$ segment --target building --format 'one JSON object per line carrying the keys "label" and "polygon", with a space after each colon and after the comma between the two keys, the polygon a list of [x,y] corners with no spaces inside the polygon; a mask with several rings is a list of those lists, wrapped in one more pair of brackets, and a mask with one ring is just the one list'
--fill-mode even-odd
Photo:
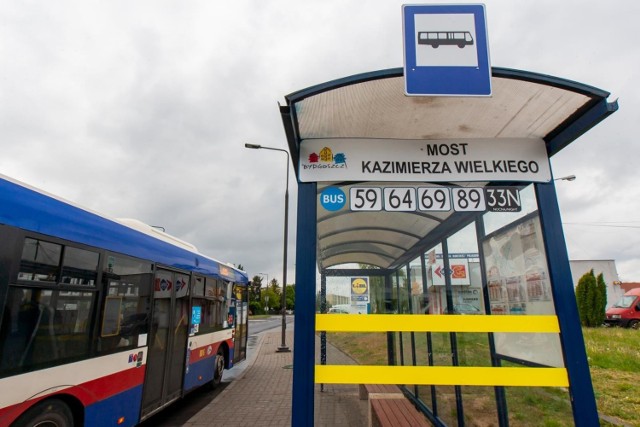
{"label": "building", "polygon": [[626,292],[619,279],[615,263],[615,260],[570,260],[570,266],[572,275],[574,290],[583,275],[593,269],[596,278],[602,272],[607,289],[607,302],[606,309],[611,306]]}

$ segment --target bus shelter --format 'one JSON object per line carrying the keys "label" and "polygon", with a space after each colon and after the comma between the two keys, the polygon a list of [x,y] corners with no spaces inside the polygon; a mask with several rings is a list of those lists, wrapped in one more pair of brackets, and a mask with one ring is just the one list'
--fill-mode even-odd
{"label": "bus shelter", "polygon": [[[511,69],[492,68],[492,97],[409,97],[404,94],[403,70],[399,68],[347,77],[289,94],[280,110],[298,183],[295,340],[292,425],[313,425],[315,383],[394,384],[437,426],[463,425],[470,420],[481,420],[487,425],[516,425],[524,406],[529,416],[538,416],[535,402],[562,402],[554,416],[569,419],[577,425],[596,425],[598,418],[549,159],[617,109],[606,91],[555,77]],[[363,364],[349,367],[315,362],[315,335],[337,332],[370,333],[383,338],[387,353],[384,365]],[[344,281],[350,289],[345,311],[360,314],[326,313],[326,306],[316,307],[317,289],[324,301],[327,281]]]}

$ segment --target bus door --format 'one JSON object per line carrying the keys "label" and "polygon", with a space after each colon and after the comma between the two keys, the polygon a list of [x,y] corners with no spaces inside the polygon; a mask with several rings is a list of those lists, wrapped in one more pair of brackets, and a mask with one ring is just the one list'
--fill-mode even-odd
{"label": "bus door", "polygon": [[141,416],[144,418],[170,402],[174,401],[181,396],[186,349],[186,343],[188,334],[189,310],[188,292],[189,286],[189,276],[185,274],[158,269],[154,279],[153,317],[149,340],[149,346]]}
{"label": "bus door", "polygon": [[248,288],[243,286],[235,285],[234,290],[236,312],[235,317],[235,330],[234,353],[233,360],[234,364],[246,358],[246,350],[248,338],[248,306],[247,302],[248,298]]}

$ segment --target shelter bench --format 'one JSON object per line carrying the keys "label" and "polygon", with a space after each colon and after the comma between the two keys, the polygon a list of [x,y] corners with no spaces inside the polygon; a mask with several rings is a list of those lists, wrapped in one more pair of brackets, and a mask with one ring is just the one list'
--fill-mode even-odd
{"label": "shelter bench", "polygon": [[419,410],[408,400],[396,385],[360,384],[359,397],[363,400],[368,399],[368,426],[373,427],[402,427],[431,426],[431,424]]}

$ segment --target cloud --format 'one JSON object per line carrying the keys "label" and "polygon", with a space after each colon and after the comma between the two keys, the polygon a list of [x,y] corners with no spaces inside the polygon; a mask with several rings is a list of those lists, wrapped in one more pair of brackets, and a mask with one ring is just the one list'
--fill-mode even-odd
{"label": "cloud", "polygon": [[[244,142],[287,148],[277,104],[286,94],[327,81],[359,73],[403,66],[401,1],[306,1],[276,0],[264,3],[243,0],[234,2],[172,1],[3,2],[0,6],[0,148],[0,172],[112,216],[138,218],[195,244],[202,251],[224,261],[242,263],[252,275],[259,271],[279,278],[282,267],[282,219],[285,169],[283,154],[244,149]],[[492,65],[546,73],[601,87],[620,97],[620,110],[551,160],[556,176],[576,174],[577,181],[557,183],[564,222],[633,221],[638,210],[636,159],[640,153],[634,138],[640,100],[635,87],[640,49],[636,43],[634,17],[639,15],[640,4],[631,0],[608,3],[549,0],[517,2],[486,1]],[[617,259],[623,278],[638,281],[640,265],[635,253],[636,229],[566,225],[565,231],[571,257]],[[290,181],[289,279],[294,280],[296,187],[293,175]]]}

